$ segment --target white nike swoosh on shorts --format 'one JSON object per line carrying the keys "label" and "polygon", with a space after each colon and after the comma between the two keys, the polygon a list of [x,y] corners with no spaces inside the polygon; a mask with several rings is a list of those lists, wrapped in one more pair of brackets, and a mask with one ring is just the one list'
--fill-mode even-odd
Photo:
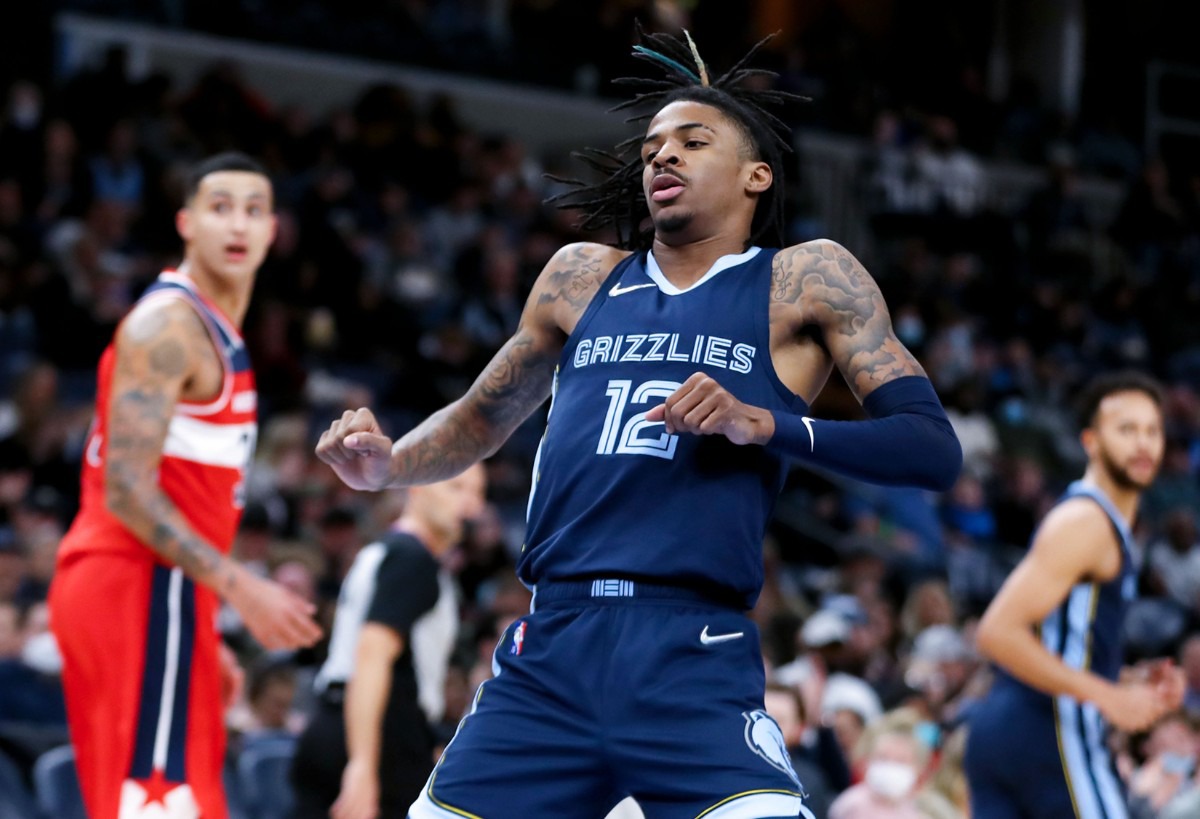
{"label": "white nike swoosh on shorts", "polygon": [[700,640],[703,645],[712,645],[739,639],[744,636],[744,632],[735,632],[723,634],[709,635],[709,628],[706,624],[700,635]]}

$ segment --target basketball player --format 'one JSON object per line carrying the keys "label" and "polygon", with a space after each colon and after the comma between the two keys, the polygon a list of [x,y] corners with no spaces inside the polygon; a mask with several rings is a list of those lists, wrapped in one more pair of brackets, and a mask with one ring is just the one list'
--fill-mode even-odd
{"label": "basketball player", "polygon": [[1088,457],[1086,473],[1070,487],[1036,530],[1030,549],[986,611],[977,633],[978,648],[1000,667],[991,692],[972,717],[965,761],[974,819],[1062,819],[1125,819],[1128,815],[1125,796],[1106,743],[1107,725],[1130,732],[1143,730],[1182,702],[1183,683],[1180,671],[1162,663],[1141,679],[1121,679],[1121,626],[1127,604],[1136,593],[1132,530],[1140,496],[1157,474],[1164,448],[1161,388],[1151,378],[1135,372],[1101,375],[1081,397],[1081,440]]}
{"label": "basketball player", "polygon": [[99,364],[96,410],[83,465],[81,509],[62,543],[50,594],[52,625],[64,657],[63,676],[71,735],[85,804],[92,819],[156,816],[217,818],[227,816],[220,776],[225,746],[222,688],[235,669],[226,663],[214,622],[220,596],[236,609],[255,638],[270,650],[310,645],[321,636],[309,604],[273,582],[259,578],[228,556],[242,509],[241,484],[255,441],[256,393],[240,330],[256,272],[276,232],[271,184],[259,164],[239,154],[221,154],[199,164],[189,175],[185,202],[175,220],[186,249],[179,269],[162,273],[123,320]]}
{"label": "basketball player", "polygon": [[465,523],[482,513],[486,484],[485,467],[477,464],[447,481],[409,488],[402,513],[386,536],[359,550],[339,593],[328,658],[315,679],[319,704],[301,739],[291,772],[297,805],[292,819],[370,819],[405,816],[407,807],[419,793],[433,766],[434,724],[443,718],[445,676],[458,629],[458,601],[452,578],[438,561],[462,539]]}
{"label": "basketball player", "polygon": [[[756,627],[746,616],[763,584],[762,539],[791,457],[866,480],[947,489],[959,473],[961,450],[928,378],[896,337],[878,287],[853,256],[834,242],[820,241],[780,249],[784,136],[763,106],[779,96],[745,87],[748,69],[712,78],[692,46],[657,33],[635,52],[668,72],[637,100],[654,104],[648,126],[597,185],[579,190],[588,226],[614,226],[622,248],[580,242],[558,250],[535,283],[518,329],[463,397],[392,443],[367,409],[346,413],[323,434],[317,452],[350,487],[371,490],[442,480],[493,452],[550,395],[553,399],[537,460],[518,574],[534,591],[534,610],[500,636],[493,680],[486,682],[409,815],[414,819],[601,819],[623,796],[634,796],[649,819],[794,817],[808,814],[779,729],[763,710],[764,673]],[[806,414],[835,366],[863,403],[870,420],[829,423]]]}

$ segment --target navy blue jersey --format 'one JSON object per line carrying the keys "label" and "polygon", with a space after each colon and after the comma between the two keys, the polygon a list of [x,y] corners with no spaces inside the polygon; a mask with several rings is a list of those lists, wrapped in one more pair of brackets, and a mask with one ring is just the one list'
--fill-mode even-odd
{"label": "navy blue jersey", "polygon": [[[1045,648],[1061,658],[1071,668],[1090,671],[1115,682],[1122,666],[1121,632],[1126,610],[1136,594],[1136,572],[1132,558],[1132,536],[1128,523],[1116,509],[1106,495],[1097,488],[1076,480],[1068,488],[1060,501],[1083,496],[1094,500],[1108,516],[1117,535],[1121,551],[1121,568],[1114,578],[1106,582],[1080,582],[1073,587],[1064,602],[1047,616],[1039,627],[1040,638]],[[1030,692],[1039,696],[1047,696],[1006,675],[1008,682],[1028,688]]]}
{"label": "navy blue jersey", "polygon": [[635,254],[619,263],[598,291],[569,338],[558,365],[547,428],[538,453],[529,506],[527,538],[517,571],[525,583],[588,577],[644,579],[708,590],[751,608],[762,585],[761,543],[787,470],[783,458],[759,446],[736,446],[722,436],[668,435],[662,423],[649,423],[643,418],[695,372],[706,372],[742,402],[772,410],[805,412],[808,406],[782,384],[770,362],[768,315],[773,250],[754,248],[740,255],[723,257],[694,285],[683,292],[671,285],[648,253]]}
{"label": "navy blue jersey", "polygon": [[[1010,819],[1015,816],[1045,819],[1074,816],[1084,819],[1127,819],[1126,796],[1106,743],[1107,729],[1095,704],[1078,702],[1067,695],[1051,696],[1029,686],[999,669],[996,682],[988,696],[974,709],[964,763],[972,798],[972,814],[979,819]],[[1109,518],[1121,544],[1121,567],[1116,577],[1106,582],[1080,582],[1073,587],[1064,602],[1044,619],[1037,630],[1044,646],[1069,666],[1116,680],[1123,662],[1119,636],[1127,607],[1137,589],[1129,525],[1100,489],[1077,481],[1070,485],[1062,500],[1084,496],[1096,501]]]}

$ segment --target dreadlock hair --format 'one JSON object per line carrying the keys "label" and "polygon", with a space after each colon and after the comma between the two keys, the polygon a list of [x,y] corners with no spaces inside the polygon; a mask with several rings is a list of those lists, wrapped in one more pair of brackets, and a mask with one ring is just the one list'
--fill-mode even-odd
{"label": "dreadlock hair", "polygon": [[[717,109],[738,127],[755,160],[765,162],[772,170],[774,183],[760,195],[746,246],[758,243],[781,247],[784,237],[784,154],[791,151],[788,126],[767,108],[808,99],[788,92],[745,87],[750,78],[776,78],[776,72],[746,67],[773,35],[760,40],[728,71],[712,80],[688,32],[684,31],[684,41],[664,33],[647,34],[637,25],[638,38],[649,45],[634,45],[633,56],[666,71],[662,79],[626,77],[613,82],[633,89],[636,95],[609,111],[634,110],[625,122],[647,121],[668,104],[682,100],[700,103]],[[550,176],[556,181],[569,185],[574,189],[547,199],[562,209],[582,209],[581,229],[590,230],[614,227],[618,248],[644,251],[652,245],[654,230],[641,228],[649,213],[641,182],[643,164],[640,156],[641,134],[630,137],[608,151],[589,148],[572,155],[605,177],[592,185],[577,179]]]}

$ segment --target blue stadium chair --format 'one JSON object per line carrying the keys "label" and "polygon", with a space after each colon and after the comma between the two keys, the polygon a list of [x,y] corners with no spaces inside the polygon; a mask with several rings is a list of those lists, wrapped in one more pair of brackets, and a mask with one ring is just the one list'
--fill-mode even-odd
{"label": "blue stadium chair", "polygon": [[17,763],[4,752],[0,750],[0,817],[13,817],[13,819],[37,819],[40,815],[38,806],[31,791],[27,785]]}
{"label": "blue stadium chair", "polygon": [[[73,747],[64,745],[42,754],[35,763],[33,774],[37,799],[25,788],[17,765],[0,753],[0,819],[87,819],[78,783]],[[244,806],[241,794],[243,788],[234,765],[228,765],[223,773],[230,819],[253,819]]]}
{"label": "blue stadium chair", "polygon": [[34,763],[33,776],[35,794],[43,815],[55,819],[87,819],[76,771],[74,748],[69,745],[63,745],[41,754]]}
{"label": "blue stadium chair", "polygon": [[257,741],[245,748],[238,758],[238,782],[245,813],[249,819],[285,819],[290,816],[293,806],[294,798],[289,778],[289,772],[296,747],[296,738],[289,736],[279,736]]}
{"label": "blue stadium chair", "polygon": [[242,788],[238,776],[236,764],[231,761],[225,764],[222,773],[222,779],[225,790],[229,815],[229,819],[251,819],[250,815],[247,813],[242,795]]}

